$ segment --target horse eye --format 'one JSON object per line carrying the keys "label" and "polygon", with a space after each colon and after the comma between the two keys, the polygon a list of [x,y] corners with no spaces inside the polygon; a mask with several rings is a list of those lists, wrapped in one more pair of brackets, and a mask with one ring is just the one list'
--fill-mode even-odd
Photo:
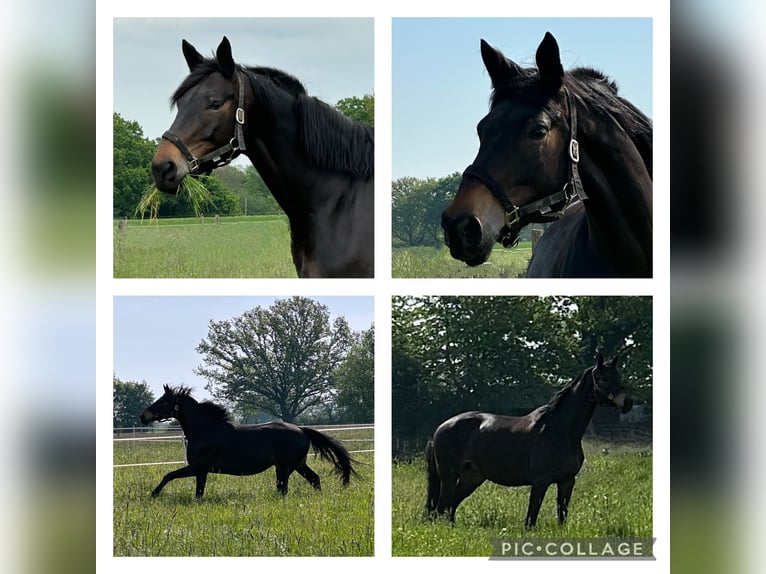
{"label": "horse eye", "polygon": [[221,100],[213,100],[210,104],[210,109],[217,110],[218,110],[223,106],[224,102]]}
{"label": "horse eye", "polygon": [[548,131],[546,127],[539,125],[532,128],[529,134],[531,139],[538,140],[542,140],[546,136]]}

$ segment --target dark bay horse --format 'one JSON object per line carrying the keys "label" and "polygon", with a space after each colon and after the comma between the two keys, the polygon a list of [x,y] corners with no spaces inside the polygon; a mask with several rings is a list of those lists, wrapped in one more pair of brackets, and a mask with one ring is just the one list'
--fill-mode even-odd
{"label": "dark bay horse", "polygon": [[496,241],[507,247],[514,244],[522,228],[530,223],[552,222],[537,246],[527,270],[528,277],[650,277],[652,273],[652,123],[640,110],[618,95],[616,84],[600,73],[588,68],[577,68],[565,73],[561,64],[558,43],[548,32],[536,51],[536,68],[521,68],[483,40],[480,53],[493,85],[490,112],[476,125],[481,144],[474,162],[466,169],[456,195],[442,215],[442,227],[452,256],[473,266],[486,262]]}
{"label": "dark bay horse", "polygon": [[506,486],[532,485],[525,524],[528,529],[535,526],[542,501],[549,486],[555,483],[558,489],[557,500],[558,521],[563,524],[567,516],[569,503],[576,477],[584,461],[581,440],[597,404],[613,405],[624,413],[632,409],[632,398],[623,386],[617,368],[618,356],[607,362],[599,354],[596,364],[586,369],[544,405],[524,416],[506,416],[473,411],[457,415],[440,424],[426,448],[428,486],[426,512],[429,518],[445,514],[453,524],[458,506],[486,480]]}
{"label": "dark bay horse", "polygon": [[143,424],[174,418],[181,424],[187,443],[187,466],[168,473],[151,493],[156,498],[170,480],[192,476],[196,478],[196,498],[203,496],[208,473],[239,475],[251,475],[261,473],[272,466],[276,466],[277,490],[283,495],[287,494],[289,477],[294,470],[307,480],[315,489],[320,490],[320,477],[305,463],[310,445],[323,458],[333,464],[340,475],[344,485],[348,484],[351,474],[357,474],[352,466],[353,460],[343,445],[335,439],[313,429],[282,422],[237,426],[233,425],[225,409],[211,402],[198,402],[191,395],[190,389],[183,387],[171,388],[165,384],[163,396],[145,410],[140,417]]}
{"label": "dark bay horse", "polygon": [[374,177],[374,133],[372,128],[349,120],[329,105],[307,95],[304,87],[297,79],[281,71],[264,67],[245,67],[235,64],[228,39],[224,37],[213,59],[202,57],[193,46],[184,40],[181,47],[190,72],[171,98],[179,111],[170,129],[165,133],[152,161],[152,172],[156,186],[164,192],[175,193],[184,176],[206,173],[229,162],[241,153],[248,157],[289,219],[293,262],[299,277],[372,277],[374,272]]}

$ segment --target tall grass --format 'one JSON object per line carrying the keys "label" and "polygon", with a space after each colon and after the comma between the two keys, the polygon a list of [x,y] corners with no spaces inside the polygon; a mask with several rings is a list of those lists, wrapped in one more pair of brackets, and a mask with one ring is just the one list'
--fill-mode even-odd
{"label": "tall grass", "polygon": [[287,218],[283,216],[243,216],[239,217],[221,218],[217,226],[212,218],[193,218],[166,220],[151,222],[130,221],[124,231],[114,231],[114,277],[128,277],[159,278],[268,277],[296,277],[290,249],[291,242]]}
{"label": "tall grass", "polygon": [[[392,474],[392,551],[395,556],[490,556],[492,552],[490,539],[499,537],[522,538],[531,536],[523,527],[529,496],[529,487],[508,488],[487,482],[461,504],[456,514],[456,526],[450,526],[445,520],[427,521],[423,518],[426,492],[425,465],[422,459],[404,463],[394,463]],[[548,490],[539,515],[537,528],[531,535],[538,538],[652,537],[652,452],[646,447],[601,450],[603,445],[592,445],[587,449],[585,462],[574,488],[567,521],[563,527],[558,526],[555,504],[555,485]]]}
{"label": "tall grass", "polygon": [[469,267],[464,263],[452,258],[447,247],[443,246],[438,248],[426,247],[394,248],[392,252],[392,276],[396,278],[509,278],[521,276],[526,270],[527,264],[531,254],[531,244],[523,243],[513,249],[495,248],[487,262],[481,266]]}
{"label": "tall grass", "polygon": [[[209,475],[204,496],[198,501],[194,495],[195,483],[193,478],[175,480],[168,484],[157,499],[152,499],[149,494],[166,473],[183,465],[114,468],[113,552],[115,556],[369,556],[374,554],[374,478],[373,453],[355,453],[360,477],[352,477],[348,487],[342,486],[331,465],[309,454],[308,463],[322,479],[322,491],[315,491],[297,472],[290,476],[288,496],[277,495],[274,468],[254,476]],[[180,440],[115,443],[115,463],[183,460],[183,447]]]}

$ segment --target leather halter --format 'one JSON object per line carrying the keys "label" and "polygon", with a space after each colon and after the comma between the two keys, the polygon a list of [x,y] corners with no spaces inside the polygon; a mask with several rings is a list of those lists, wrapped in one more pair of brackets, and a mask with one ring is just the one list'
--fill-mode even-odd
{"label": "leather halter", "polygon": [[[577,140],[577,117],[573,99],[568,89],[564,86],[563,90],[566,96],[569,110],[570,139],[568,153],[570,161],[570,178],[562,189],[523,206],[515,206],[507,196],[503,188],[489,173],[473,164],[467,167],[463,173],[463,178],[467,175],[478,180],[489,189],[505,210],[504,226],[497,240],[505,247],[511,247],[517,242],[520,230],[529,223],[536,222],[540,223],[553,221],[559,219],[575,194],[580,200],[589,199],[583,187],[578,171],[579,155],[579,144]],[[552,211],[553,205],[562,204],[561,208],[556,212]]]}
{"label": "leather halter", "polygon": [[162,139],[168,140],[176,146],[187,161],[190,176],[202,173],[208,176],[213,169],[227,165],[241,153],[246,150],[244,135],[245,112],[244,107],[244,75],[239,71],[235,70],[233,79],[238,83],[238,106],[235,113],[235,134],[227,144],[199,158],[195,157],[189,150],[180,138],[168,130],[162,134]]}

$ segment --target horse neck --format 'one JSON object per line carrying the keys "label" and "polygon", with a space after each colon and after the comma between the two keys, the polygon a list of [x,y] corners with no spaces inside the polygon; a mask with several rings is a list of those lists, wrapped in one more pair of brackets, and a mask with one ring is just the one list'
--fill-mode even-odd
{"label": "horse neck", "polygon": [[560,427],[566,430],[569,435],[579,440],[583,436],[595,410],[596,402],[593,396],[593,373],[591,368],[581,375],[579,379],[572,383],[572,389],[561,401],[556,408],[557,420]]}
{"label": "horse neck", "polygon": [[179,410],[176,417],[184,433],[187,438],[194,438],[199,434],[201,425],[208,419],[204,414],[201,409],[198,402],[194,399],[190,397],[186,397],[181,405],[179,400]]}
{"label": "horse neck", "polygon": [[650,276],[652,263],[652,179],[638,148],[614,119],[614,129],[603,129],[603,119],[595,119],[587,113],[582,114],[583,131],[579,138],[581,142],[580,175],[589,198],[586,202],[589,226],[610,260],[621,275]]}

